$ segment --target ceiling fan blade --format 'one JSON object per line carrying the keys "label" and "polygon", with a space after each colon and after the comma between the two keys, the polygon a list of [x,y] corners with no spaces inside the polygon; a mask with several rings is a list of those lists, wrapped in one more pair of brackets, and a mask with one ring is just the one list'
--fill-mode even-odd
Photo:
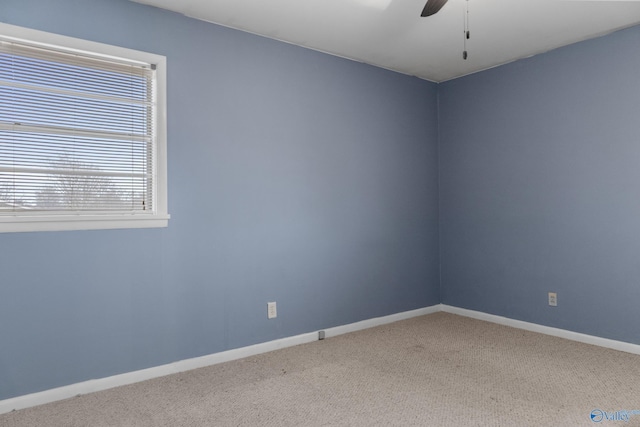
{"label": "ceiling fan blade", "polygon": [[428,0],[421,14],[421,17],[425,17],[430,16],[438,12],[447,2],[447,0]]}

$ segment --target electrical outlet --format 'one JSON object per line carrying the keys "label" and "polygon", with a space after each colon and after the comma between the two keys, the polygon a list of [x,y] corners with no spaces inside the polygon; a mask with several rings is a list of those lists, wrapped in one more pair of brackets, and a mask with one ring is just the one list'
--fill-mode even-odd
{"label": "electrical outlet", "polygon": [[557,302],[557,293],[553,292],[549,292],[548,295],[548,302],[549,306],[554,306],[554,307],[558,305]]}
{"label": "electrical outlet", "polygon": [[277,309],[276,302],[268,302],[267,305],[267,311],[268,319],[272,319],[277,317]]}

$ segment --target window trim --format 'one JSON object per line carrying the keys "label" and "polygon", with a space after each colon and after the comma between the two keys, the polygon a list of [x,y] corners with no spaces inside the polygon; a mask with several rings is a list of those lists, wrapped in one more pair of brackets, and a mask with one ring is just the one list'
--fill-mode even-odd
{"label": "window trim", "polygon": [[154,152],[155,202],[153,213],[135,213],[96,215],[78,213],[25,215],[15,214],[0,215],[0,233],[13,232],[81,230],[167,227],[170,216],[167,209],[167,137],[166,122],[167,118],[166,107],[166,57],[161,55],[40,31],[12,25],[0,23],[0,36],[19,42],[34,43],[47,47],[83,52],[95,56],[121,59],[129,61],[156,64],[156,115],[154,119],[157,139]]}

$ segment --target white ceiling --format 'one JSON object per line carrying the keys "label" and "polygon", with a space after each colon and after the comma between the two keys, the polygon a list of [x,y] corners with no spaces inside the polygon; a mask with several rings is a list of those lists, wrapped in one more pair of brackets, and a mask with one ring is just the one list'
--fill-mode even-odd
{"label": "white ceiling", "polygon": [[[451,0],[435,15],[423,18],[419,17],[426,0],[131,0],[169,10],[192,17],[359,61],[437,82],[444,81],[533,55],[640,23],[640,0]],[[471,37],[467,42],[468,57],[466,61],[462,59],[465,9],[468,5],[469,26]]]}

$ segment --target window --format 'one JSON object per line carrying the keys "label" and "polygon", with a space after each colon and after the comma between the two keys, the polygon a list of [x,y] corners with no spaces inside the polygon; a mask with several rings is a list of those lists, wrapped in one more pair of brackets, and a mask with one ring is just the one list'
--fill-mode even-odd
{"label": "window", "polygon": [[0,232],[84,229],[163,227],[168,223],[166,191],[165,58],[161,56],[0,24]]}

